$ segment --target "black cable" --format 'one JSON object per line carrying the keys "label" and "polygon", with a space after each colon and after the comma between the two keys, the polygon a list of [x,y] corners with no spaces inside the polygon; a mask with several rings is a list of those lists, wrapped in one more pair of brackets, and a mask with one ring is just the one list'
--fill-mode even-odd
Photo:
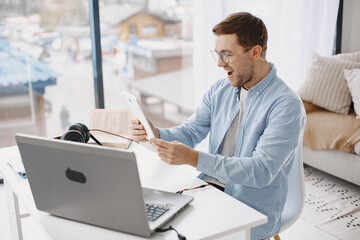
{"label": "black cable", "polygon": [[[186,237],[185,236],[181,234],[175,229],[170,225],[168,228],[162,229],[158,228],[154,231],[157,232],[165,232],[170,230],[174,230],[177,234],[178,238],[182,240],[186,240]],[[185,189],[175,192],[178,194],[182,194],[185,191],[193,190],[206,187],[206,186],[210,186],[213,184],[204,184],[193,188]]]}
{"label": "black cable", "polygon": [[92,134],[90,134],[90,138],[91,138],[99,145],[103,146],[103,144],[96,139]]}
{"label": "black cable", "polygon": [[154,231],[157,232],[165,232],[170,230],[174,230],[177,234],[178,238],[182,240],[186,240],[186,237],[183,235],[179,233],[178,232],[177,230],[170,225],[168,228],[162,229],[158,228]]}
{"label": "black cable", "polygon": [[205,184],[192,188],[188,189],[184,189],[176,192],[177,194],[181,194],[185,191],[193,190],[206,187],[207,186],[212,186],[212,184]]}

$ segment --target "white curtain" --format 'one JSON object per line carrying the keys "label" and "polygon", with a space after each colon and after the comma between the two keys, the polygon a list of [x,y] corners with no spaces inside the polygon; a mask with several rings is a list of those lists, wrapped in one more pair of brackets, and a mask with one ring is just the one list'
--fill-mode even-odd
{"label": "white curtain", "polygon": [[331,56],[333,49],[339,0],[274,0],[270,1],[266,0],[194,0],[194,71],[194,98],[197,106],[201,100],[204,93],[209,87],[213,83],[218,79],[226,77],[226,72],[219,68],[211,57],[210,50],[214,48],[214,37],[212,31],[213,26],[222,20],[229,14],[234,12],[245,11],[249,12],[261,18],[267,27],[268,33],[268,41],[267,60],[275,64],[278,71],[278,76],[284,80],[293,90],[298,90],[304,80],[308,69],[311,63],[312,53],[315,52],[325,56]]}

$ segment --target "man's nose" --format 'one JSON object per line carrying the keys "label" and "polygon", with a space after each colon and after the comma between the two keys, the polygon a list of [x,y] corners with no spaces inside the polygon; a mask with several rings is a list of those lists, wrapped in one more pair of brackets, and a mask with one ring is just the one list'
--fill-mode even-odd
{"label": "man's nose", "polygon": [[219,56],[217,63],[218,67],[224,67],[229,63],[224,62]]}

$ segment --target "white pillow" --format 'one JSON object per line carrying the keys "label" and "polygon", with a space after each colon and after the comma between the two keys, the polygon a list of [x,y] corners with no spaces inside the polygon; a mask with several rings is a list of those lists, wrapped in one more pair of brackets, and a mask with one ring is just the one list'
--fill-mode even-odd
{"label": "white pillow", "polygon": [[342,114],[348,115],[351,103],[351,95],[345,79],[343,69],[349,69],[360,68],[360,62],[353,62],[340,59],[339,56],[335,57],[327,57],[321,56],[314,52],[312,65],[309,70],[304,83],[300,89],[299,94],[302,100],[310,102],[318,106],[326,109],[330,111]]}
{"label": "white pillow", "polygon": [[354,102],[354,109],[357,116],[357,119],[360,119],[360,69],[356,69],[350,70],[344,69],[345,78],[347,81],[348,87],[351,93],[353,104]]}

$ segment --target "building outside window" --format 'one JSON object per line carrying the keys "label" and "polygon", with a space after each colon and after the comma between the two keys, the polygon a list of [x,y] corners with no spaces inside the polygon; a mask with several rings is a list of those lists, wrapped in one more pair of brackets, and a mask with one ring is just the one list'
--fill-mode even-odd
{"label": "building outside window", "polygon": [[[151,0],[147,1],[102,1],[100,5],[100,26],[102,34],[104,29],[115,29],[118,33],[118,41],[114,56],[103,55],[105,108],[124,108],[125,104],[122,99],[122,90],[130,91],[139,98],[148,117],[160,126],[173,126],[179,123],[192,113],[192,106],[187,107],[191,111],[185,111],[180,103],[184,95],[189,96],[190,90],[183,86],[190,86],[192,81],[192,41],[193,1]],[[183,73],[191,74],[189,79],[184,79]],[[115,71],[104,70],[113,67]]]}

